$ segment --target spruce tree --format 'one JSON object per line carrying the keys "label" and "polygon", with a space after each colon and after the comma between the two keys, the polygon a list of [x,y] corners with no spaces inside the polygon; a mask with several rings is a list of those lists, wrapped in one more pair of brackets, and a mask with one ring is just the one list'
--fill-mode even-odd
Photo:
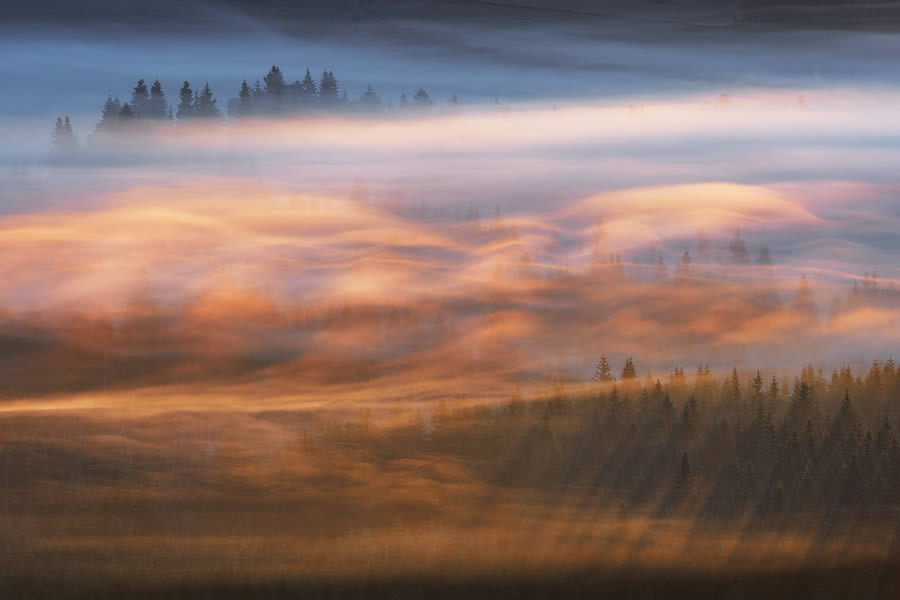
{"label": "spruce tree", "polygon": [[313,104],[318,93],[318,87],[311,75],[309,68],[307,68],[299,89],[301,106],[308,107]]}
{"label": "spruce tree", "polygon": [[286,88],[284,77],[281,71],[277,66],[273,65],[268,74],[263,77],[264,87],[262,97],[263,103],[265,107],[264,111],[273,112],[277,113],[284,109],[284,105]]}
{"label": "spruce tree", "polygon": [[423,107],[430,106],[434,104],[430,96],[424,88],[420,87],[416,93],[413,97],[413,103],[418,106]]}
{"label": "spruce tree", "polygon": [[139,79],[136,85],[133,89],[132,94],[131,109],[135,116],[135,118],[143,118],[148,107],[149,101],[149,96],[147,87],[143,79]]}
{"label": "spruce tree", "polygon": [[636,368],[633,361],[629,355],[626,360],[622,373],[622,380],[632,380],[636,378]]}
{"label": "spruce tree", "polygon": [[176,113],[176,118],[180,121],[189,119],[195,116],[194,105],[194,93],[188,81],[184,81],[183,87],[179,90],[179,102]]}
{"label": "spruce tree", "polygon": [[332,107],[338,104],[339,98],[339,91],[338,84],[333,72],[326,70],[322,74],[319,85],[319,100],[322,105],[326,107]]}
{"label": "spruce tree", "polygon": [[735,366],[731,375],[728,381],[727,390],[730,396],[730,399],[735,402],[740,402],[742,399],[740,380]]}
{"label": "spruce tree", "polygon": [[200,118],[219,118],[222,116],[212,91],[207,81],[197,98],[194,109],[196,116]]}
{"label": "spruce tree", "polygon": [[367,88],[360,98],[359,102],[362,106],[373,109],[381,106],[381,101],[370,83]]}
{"label": "spruce tree", "polygon": [[169,108],[159,79],[155,80],[150,89],[150,95],[143,114],[144,118],[162,120],[166,118]]}
{"label": "spruce tree", "polygon": [[121,111],[120,111],[118,120],[120,126],[126,126],[132,123],[135,119],[135,115],[129,103],[126,102],[122,107]]}
{"label": "spruce tree", "polygon": [[67,115],[65,118],[57,117],[54,128],[51,135],[51,161],[61,161],[72,157],[77,150],[77,142],[70,119]]}
{"label": "spruce tree", "polygon": [[250,115],[252,111],[252,99],[251,92],[246,80],[243,80],[238,96],[237,115],[240,117],[245,117]]}
{"label": "spruce tree", "polygon": [[758,400],[762,398],[762,391],[764,384],[763,379],[759,370],[757,370],[752,383],[752,386],[754,394],[754,398]]}
{"label": "spruce tree", "polygon": [[114,132],[118,123],[119,114],[122,108],[118,97],[114,98],[110,95],[104,104],[102,111],[100,120],[97,124],[95,130],[98,133],[109,133]]}
{"label": "spruce tree", "polygon": [[614,378],[609,365],[607,357],[603,354],[596,368],[593,378],[592,378],[594,382],[608,382],[613,381]]}
{"label": "spruce tree", "polygon": [[268,74],[263,77],[263,80],[265,84],[265,93],[271,97],[280,96],[284,93],[285,83],[284,77],[279,67],[273,65]]}
{"label": "spruce tree", "polygon": [[688,279],[689,279],[692,273],[691,266],[691,257],[687,248],[685,248],[683,254],[681,261],[676,268],[676,281],[683,282]]}

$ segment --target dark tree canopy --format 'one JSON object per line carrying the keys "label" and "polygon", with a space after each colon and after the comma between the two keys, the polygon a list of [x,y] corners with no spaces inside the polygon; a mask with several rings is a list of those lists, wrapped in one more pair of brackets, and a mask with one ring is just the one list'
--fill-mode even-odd
{"label": "dark tree canopy", "polygon": [[184,81],[183,85],[179,91],[179,102],[175,116],[179,120],[184,120],[192,118],[195,114],[194,105],[194,93],[188,81]]}
{"label": "dark tree canopy", "polygon": [[149,94],[144,79],[139,79],[132,91],[131,109],[137,119],[145,116],[145,111],[147,110],[149,101]]}
{"label": "dark tree canopy", "polygon": [[204,86],[203,90],[196,97],[193,113],[195,117],[199,118],[216,119],[222,116],[208,82]]}

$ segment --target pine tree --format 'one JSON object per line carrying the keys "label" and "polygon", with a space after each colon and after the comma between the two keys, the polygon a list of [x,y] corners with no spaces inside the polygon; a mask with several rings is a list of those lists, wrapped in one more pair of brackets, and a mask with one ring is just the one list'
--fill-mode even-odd
{"label": "pine tree", "polygon": [[143,118],[162,120],[166,118],[169,109],[161,84],[159,80],[155,80],[150,89],[150,95],[143,111]]}
{"label": "pine tree", "polygon": [[596,367],[596,369],[592,379],[595,382],[608,382],[613,381],[614,377],[612,375],[610,367],[607,358],[604,353]]}
{"label": "pine tree", "polygon": [[779,388],[776,376],[773,374],[772,378],[770,382],[768,391],[767,398],[770,404],[774,406],[778,399],[779,395]]}
{"label": "pine tree", "polygon": [[622,373],[622,380],[632,380],[636,378],[636,368],[633,361],[629,355],[626,360]]}
{"label": "pine tree", "polygon": [[361,96],[359,102],[362,106],[373,109],[381,106],[381,101],[371,84],[369,84],[365,92]]}
{"label": "pine tree", "polygon": [[50,158],[52,162],[59,162],[67,160],[73,157],[77,150],[77,142],[70,119],[67,115],[65,118],[57,117],[54,128],[51,134],[51,147]]}
{"label": "pine tree", "polygon": [[243,80],[238,96],[237,115],[240,117],[245,117],[250,115],[252,111],[252,99],[251,92],[246,80]]}
{"label": "pine tree", "polygon": [[738,403],[742,400],[742,396],[740,382],[736,367],[735,367],[729,379],[727,388],[730,395],[731,400]]}
{"label": "pine tree", "polygon": [[677,471],[675,481],[675,492],[680,496],[684,495],[690,490],[692,479],[692,472],[686,452],[684,452]]}
{"label": "pine tree", "polygon": [[754,398],[758,400],[762,398],[762,391],[764,384],[763,379],[759,370],[757,370],[752,383]]}
{"label": "pine tree", "polygon": [[194,105],[194,94],[188,81],[184,81],[183,87],[179,90],[179,102],[176,113],[176,117],[179,121],[189,119],[195,116]]}
{"label": "pine tree", "polygon": [[267,96],[274,97],[279,97],[284,93],[285,81],[282,72],[277,66],[273,65],[268,74],[263,77],[265,85],[264,89]]}
{"label": "pine tree", "polygon": [[797,379],[795,383],[793,391],[791,395],[791,400],[785,420],[785,426],[789,432],[798,430],[804,423],[808,423],[810,428],[812,427],[812,421],[816,416],[815,406],[811,388],[805,380]]}
{"label": "pine tree", "polygon": [[691,393],[690,397],[683,407],[682,414],[680,420],[679,425],[684,435],[688,438],[692,436],[698,426],[699,416],[699,410],[697,401],[694,393]]}
{"label": "pine tree", "polygon": [[416,105],[421,107],[432,106],[433,102],[430,96],[421,86],[413,97],[413,103]]}
{"label": "pine tree", "polygon": [[143,118],[148,107],[149,99],[148,89],[143,79],[139,79],[136,85],[133,89],[132,94],[131,108],[136,118]]}
{"label": "pine tree", "polygon": [[118,122],[120,127],[128,126],[134,121],[135,117],[134,113],[131,108],[130,104],[126,102],[122,106],[122,108],[119,114]]}
{"label": "pine tree", "polygon": [[307,68],[303,79],[299,88],[300,99],[301,105],[307,107],[312,105],[318,93],[318,88],[314,80],[311,75],[309,68]]}
{"label": "pine tree", "polygon": [[65,136],[64,123],[62,117],[58,116],[56,120],[54,129],[51,134],[51,140],[54,145],[60,145],[64,143],[63,141]]}
{"label": "pine tree", "polygon": [[660,405],[660,412],[663,424],[669,426],[674,422],[675,414],[675,408],[668,391],[665,393]]}
{"label": "pine tree", "polygon": [[196,116],[202,118],[219,118],[222,116],[212,92],[211,88],[207,82],[198,97],[194,107]]}
{"label": "pine tree", "polygon": [[339,100],[339,90],[338,83],[332,71],[325,70],[322,74],[319,85],[319,101],[322,106],[329,107],[333,107],[337,105]]}
{"label": "pine tree", "polygon": [[119,114],[122,108],[118,97],[114,98],[110,94],[104,104],[100,120],[96,125],[95,132],[103,134],[115,131],[118,121]]}

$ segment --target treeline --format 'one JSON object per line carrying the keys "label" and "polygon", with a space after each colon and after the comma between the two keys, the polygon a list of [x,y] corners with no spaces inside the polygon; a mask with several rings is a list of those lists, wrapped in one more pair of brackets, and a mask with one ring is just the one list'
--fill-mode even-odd
{"label": "treeline", "polygon": [[[333,71],[325,69],[316,81],[308,68],[303,79],[289,82],[279,67],[273,65],[267,74],[250,85],[246,79],[240,84],[236,97],[229,98],[226,104],[227,116],[233,118],[285,116],[318,111],[353,111],[359,113],[371,113],[394,108],[392,103],[385,104],[370,83],[358,98],[350,99],[346,89],[342,89]],[[139,79],[131,92],[130,100],[123,101],[117,96],[109,95],[104,103],[99,121],[90,137],[93,140],[118,131],[132,131],[136,122],[208,120],[222,119],[224,115],[208,82],[198,90],[187,80],[178,91],[176,102],[170,103],[158,78],[148,87],[145,79]],[[53,157],[60,158],[78,149],[78,142],[72,130],[70,116],[60,116],[52,135]],[[424,88],[420,87],[410,98],[404,92],[399,98],[398,110],[422,110],[434,106],[435,102]],[[459,103],[455,94],[447,101],[451,106]]]}
{"label": "treeline", "polygon": [[441,399],[433,410],[410,412],[405,425],[380,427],[369,411],[357,419],[303,438],[310,452],[326,452],[331,448],[384,458],[448,455],[497,485],[576,492],[595,505],[610,505],[622,511],[649,511],[659,516],[685,511],[701,520],[747,521],[750,525],[816,529],[826,537],[835,527],[862,519],[897,523],[900,498],[900,458],[896,430],[900,417],[900,370],[892,359],[874,362],[867,372],[857,373],[847,366],[827,376],[810,366],[790,378],[734,371],[721,380],[703,366],[690,378],[678,367],[665,378],[640,377],[630,357],[616,379],[605,357],[600,360],[594,384],[560,381],[528,400],[517,387],[505,406],[470,406],[463,393]]}

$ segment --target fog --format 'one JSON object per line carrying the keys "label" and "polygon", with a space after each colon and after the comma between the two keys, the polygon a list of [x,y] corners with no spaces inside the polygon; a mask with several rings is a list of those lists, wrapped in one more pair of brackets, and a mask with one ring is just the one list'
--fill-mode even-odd
{"label": "fog", "polygon": [[[900,37],[890,32],[790,29],[748,20],[735,3],[676,2],[620,8],[610,3],[416,3],[389,0],[363,3],[201,3],[185,13],[169,2],[146,8],[92,1],[79,12],[54,2],[16,8],[0,29],[0,467],[0,587],[51,594],[59,581],[76,591],[124,578],[136,586],[209,581],[225,586],[423,577],[557,577],[573,571],[628,577],[645,570],[701,579],[897,562],[900,467],[894,430],[900,379],[892,357],[900,351]],[[158,78],[173,115],[117,105],[100,121],[108,96],[130,103],[138,78],[149,87]],[[336,75],[337,93],[300,95],[307,67],[319,87]],[[285,78],[267,92],[276,64]],[[188,110],[177,109],[184,80]]]}

